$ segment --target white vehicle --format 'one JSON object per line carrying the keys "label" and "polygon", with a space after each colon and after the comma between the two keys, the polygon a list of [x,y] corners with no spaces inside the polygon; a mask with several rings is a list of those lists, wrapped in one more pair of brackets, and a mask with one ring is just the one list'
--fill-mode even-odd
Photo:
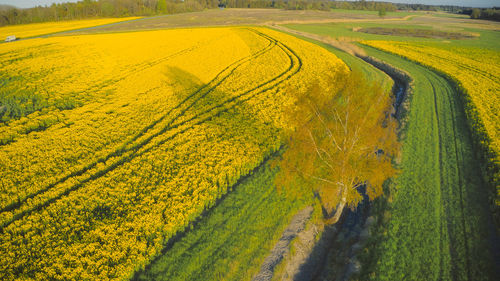
{"label": "white vehicle", "polygon": [[5,42],[11,42],[17,40],[16,36],[14,35],[10,35],[12,36],[7,36]]}

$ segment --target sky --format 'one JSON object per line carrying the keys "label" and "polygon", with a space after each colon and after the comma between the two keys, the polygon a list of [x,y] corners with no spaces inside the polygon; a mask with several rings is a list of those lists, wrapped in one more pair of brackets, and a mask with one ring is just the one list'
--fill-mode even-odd
{"label": "sky", "polygon": [[14,6],[21,8],[27,8],[36,6],[40,5],[44,6],[45,5],[51,5],[52,3],[71,2],[77,2],[77,0],[0,0],[0,4],[6,4]]}
{"label": "sky", "polygon": [[[418,3],[422,4],[445,5],[467,6],[474,7],[485,7],[500,6],[500,0],[384,0],[388,2],[403,3]],[[15,6],[20,8],[24,8],[33,7],[39,5],[49,5],[53,3],[70,2],[77,2],[77,0],[0,0],[0,4],[7,4]],[[372,1],[368,0],[366,1]]]}

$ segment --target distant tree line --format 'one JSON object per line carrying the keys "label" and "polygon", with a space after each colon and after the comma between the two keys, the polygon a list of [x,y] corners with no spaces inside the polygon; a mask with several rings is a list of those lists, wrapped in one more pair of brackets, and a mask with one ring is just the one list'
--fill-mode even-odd
{"label": "distant tree line", "polygon": [[363,0],[354,2],[342,1],[316,0],[83,0],[75,3],[65,3],[53,4],[49,6],[38,6],[33,8],[21,9],[10,6],[2,6],[0,10],[0,26],[7,25],[79,19],[101,17],[147,16],[179,13],[199,11],[206,9],[221,7],[234,8],[273,8],[295,10],[323,10],[327,11],[333,9],[367,10],[380,11],[395,11],[397,6],[391,3],[367,1]]}
{"label": "distant tree line", "polygon": [[73,3],[65,3],[53,4],[49,6],[38,6],[33,8],[21,9],[13,7],[0,9],[0,26],[4,25],[19,24],[54,21],[80,19],[102,17],[150,16],[164,14],[168,14],[199,11],[209,8],[217,8],[219,4],[219,0],[84,0]]}
{"label": "distant tree line", "polygon": [[191,12],[214,8],[272,8],[294,10],[321,10],[328,11],[334,9],[361,10],[379,11],[382,16],[387,12],[399,10],[426,11],[443,11],[470,15],[473,19],[486,19],[499,21],[500,15],[500,8],[482,9],[476,9],[464,7],[445,5],[399,4],[361,0],[357,1],[307,0],[82,0],[75,3],[61,3],[48,6],[38,6],[33,8],[21,9],[12,6],[0,5],[0,26],[7,25],[66,20],[103,17],[147,16]]}
{"label": "distant tree line", "polygon": [[471,15],[475,10],[475,17],[471,18],[478,18],[491,19],[498,18],[498,14],[500,11],[500,7],[486,8],[476,8],[459,6],[445,5],[436,5],[414,4],[408,4],[396,3],[395,6],[397,10],[418,11],[441,11],[453,13]]}
{"label": "distant tree line", "polygon": [[275,8],[293,10],[323,10],[328,11],[332,9],[364,10],[377,11],[381,10],[390,11],[395,11],[396,7],[394,4],[386,2],[378,2],[361,0],[352,2],[348,1],[311,0],[219,0],[221,7],[236,8]]}
{"label": "distant tree line", "polygon": [[481,9],[477,8],[471,9],[467,9],[463,11],[463,14],[468,14],[473,19],[484,19],[489,20],[500,21],[500,7],[493,7],[495,8]]}
{"label": "distant tree line", "polygon": [[398,4],[394,4],[398,10],[417,11],[443,11],[448,12],[457,13],[461,12],[464,8],[465,7],[446,5],[437,5],[415,4],[408,4],[396,3]]}

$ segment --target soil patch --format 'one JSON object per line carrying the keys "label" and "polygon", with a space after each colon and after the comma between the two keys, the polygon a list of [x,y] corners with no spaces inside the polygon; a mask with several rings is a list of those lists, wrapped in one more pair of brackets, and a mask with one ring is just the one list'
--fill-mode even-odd
{"label": "soil patch", "polygon": [[416,37],[426,38],[443,39],[458,40],[467,39],[471,39],[475,38],[479,36],[478,34],[461,32],[451,32],[426,29],[402,28],[395,28],[373,27],[368,28],[356,28],[352,30],[354,31],[372,34],[383,35],[399,36]]}

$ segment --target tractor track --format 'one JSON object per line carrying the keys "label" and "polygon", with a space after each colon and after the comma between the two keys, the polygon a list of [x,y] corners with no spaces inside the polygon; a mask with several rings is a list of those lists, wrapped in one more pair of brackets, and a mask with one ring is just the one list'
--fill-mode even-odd
{"label": "tractor track", "polygon": [[[487,271],[478,276],[478,261],[473,260],[481,254],[477,247],[477,242],[470,231],[471,224],[478,211],[470,208],[479,202],[477,198],[471,198],[471,194],[477,191],[485,184],[481,184],[480,172],[474,164],[477,160],[473,153],[471,134],[465,122],[466,118],[464,108],[460,101],[460,93],[456,91],[452,80],[438,71],[407,59],[402,59],[413,64],[408,70],[411,76],[419,77],[421,87],[427,86],[430,90],[425,94],[421,89],[417,94],[430,96],[429,102],[425,106],[433,116],[436,127],[432,130],[436,140],[436,144],[426,144],[438,146],[438,150],[434,152],[435,163],[439,170],[437,174],[437,182],[441,186],[436,186],[435,209],[440,214],[436,216],[435,221],[440,233],[439,244],[439,265],[438,280],[475,280],[480,277],[485,278]],[[416,75],[419,71],[421,76]]]}
{"label": "tractor track", "polygon": [[[92,92],[96,93],[103,90],[110,85],[112,85],[125,80],[129,77],[133,75],[141,72],[151,68],[155,66],[165,62],[171,59],[190,52],[200,48],[215,41],[219,40],[225,36],[214,38],[214,39],[202,41],[188,48],[183,49],[171,54],[152,61],[146,61],[136,65],[131,69],[123,74],[119,77],[113,79],[109,79],[99,82],[88,87],[78,92],[79,94],[81,93]],[[0,147],[8,144],[12,142],[7,142],[0,145]],[[27,133],[19,133],[19,135],[23,135]],[[85,102],[85,98],[80,101]],[[26,56],[27,59],[32,56]],[[95,99],[94,95],[91,99]]]}
{"label": "tractor track", "polygon": [[[42,189],[25,197],[17,202],[12,203],[0,209],[0,213],[14,210],[24,203],[29,199],[48,191],[55,186],[73,177],[77,177],[81,175],[94,167],[99,163],[104,163],[112,157],[118,157],[131,150],[132,149],[137,148],[137,144],[130,147],[128,147],[140,138],[145,135],[161,122],[174,113],[174,111],[178,109],[198,94],[206,91],[204,95],[208,94],[210,92],[224,80],[229,76],[224,74],[234,66],[238,66],[251,59],[259,56],[268,51],[272,48],[272,43],[270,42],[265,47],[254,54],[251,55],[238,60],[225,68],[221,71],[209,82],[181,100],[178,104],[169,110],[169,111],[153,122],[139,131],[140,132],[125,142],[116,150],[93,163],[88,165],[82,169],[74,172],[62,178]],[[172,117],[172,121],[178,118],[180,114],[178,114]],[[151,137],[142,142],[143,145],[150,141]],[[167,126],[171,124],[170,122]]]}
{"label": "tractor track", "polygon": [[[458,125],[456,121],[457,115],[456,108],[460,108],[457,104],[453,105],[453,101],[457,101],[458,97],[453,97],[453,92],[449,86],[450,85],[444,85],[443,81],[441,81],[443,91],[447,98],[447,104],[449,107],[450,117],[450,123],[451,129],[449,133],[449,139],[448,143],[452,145],[451,151],[452,155],[451,157],[456,161],[456,167],[453,167],[457,174],[457,182],[458,190],[454,190],[458,195],[459,202],[461,231],[464,241],[464,245],[463,245],[465,254],[464,257],[466,264],[466,268],[468,280],[472,280],[472,276],[470,271],[471,267],[470,261],[468,235],[466,231],[467,225],[465,216],[466,216],[464,205],[463,190],[464,183],[463,182],[464,177],[463,172],[463,164],[462,153],[459,149],[459,145],[457,140],[458,136],[457,129]],[[441,147],[440,152],[446,149]],[[454,224],[450,223],[449,227]],[[437,95],[435,91],[433,95]],[[449,235],[453,237],[451,233]],[[456,277],[457,281],[458,277]]]}
{"label": "tractor track", "polygon": [[[436,127],[435,131],[436,131],[439,149],[438,154],[438,160],[439,168],[440,172],[438,173],[439,177],[439,187],[436,189],[439,193],[440,202],[443,198],[443,185],[444,185],[442,173],[443,169],[442,142],[443,144],[442,137],[440,127],[440,122],[438,106],[437,91],[433,83],[430,82],[430,77],[426,77],[429,82],[429,84],[432,88],[433,101],[433,114],[436,121],[435,123]],[[450,251],[453,256],[453,248],[448,249],[444,249],[443,241],[447,241],[450,235],[452,235],[450,225],[444,226],[446,225],[441,221],[439,228],[440,230],[439,247],[440,252]],[[443,278],[444,259],[442,255],[440,258],[440,267],[439,278]],[[439,209],[440,216],[444,216],[446,206],[440,206]],[[446,235],[446,239],[442,237]]]}
{"label": "tractor track", "polygon": [[[216,76],[213,80],[190,95],[164,116],[143,129],[141,133],[128,142],[129,144],[138,139],[166,118],[170,113],[179,108],[200,93],[202,94],[176,115],[160,130],[139,143],[129,147],[125,146],[79,171],[73,173],[28,198],[4,208],[1,212],[10,211],[19,211],[3,222],[0,228],[1,233],[11,224],[34,212],[45,208],[63,197],[79,189],[85,184],[102,176],[139,156],[151,151],[155,147],[163,144],[197,125],[204,123],[224,112],[262,93],[272,89],[297,73],[301,68],[302,62],[293,50],[273,38],[254,29],[248,29],[271,43],[258,52],[227,67]],[[255,87],[207,109],[182,122],[173,123],[197,102],[214,90],[228,78],[237,68],[255,58],[268,52],[276,46],[285,53],[290,61],[287,69],[271,79],[262,83]],[[58,184],[62,184],[72,177],[82,176],[90,170],[91,174],[70,187],[58,192],[53,196],[53,190]],[[119,157],[114,162],[102,169],[92,173],[92,169],[99,163],[104,163],[113,157]],[[26,206],[27,200],[38,196],[43,197],[45,193],[49,195],[41,199],[42,203],[34,204],[34,206]],[[153,139],[174,129],[179,129],[172,134],[153,143]],[[154,144],[146,147],[150,143]]]}

